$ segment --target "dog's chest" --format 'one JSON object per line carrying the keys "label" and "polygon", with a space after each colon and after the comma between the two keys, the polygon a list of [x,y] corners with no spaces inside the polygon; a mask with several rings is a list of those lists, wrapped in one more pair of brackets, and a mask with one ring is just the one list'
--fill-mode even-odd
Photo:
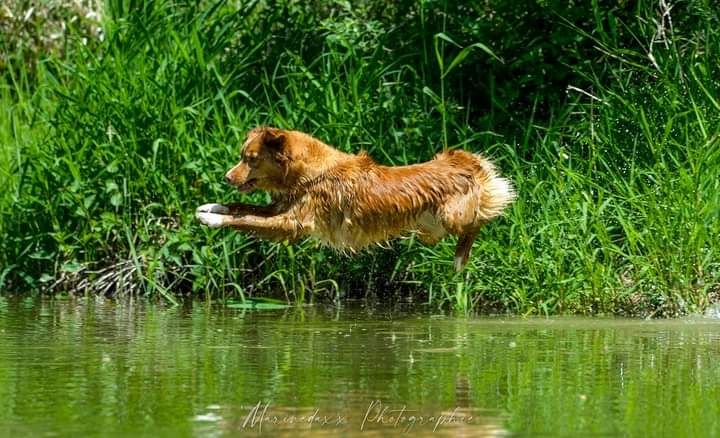
{"label": "dog's chest", "polygon": [[359,224],[350,217],[338,212],[322,218],[316,218],[315,227],[312,236],[329,245],[338,249],[358,250],[372,243],[373,243],[372,233],[369,233]]}
{"label": "dog's chest", "polygon": [[314,229],[311,236],[337,249],[354,251],[362,249],[370,245],[383,243],[417,229],[417,220],[412,217],[394,217],[390,216],[364,217],[358,218],[351,215],[338,212],[327,217],[321,218],[316,217]]}

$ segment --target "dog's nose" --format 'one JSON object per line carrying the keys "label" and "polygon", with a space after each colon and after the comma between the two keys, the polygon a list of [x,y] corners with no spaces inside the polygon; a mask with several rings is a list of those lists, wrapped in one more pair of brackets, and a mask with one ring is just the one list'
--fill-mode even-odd
{"label": "dog's nose", "polygon": [[224,178],[225,178],[225,180],[228,184],[232,184],[232,179],[230,175],[228,174],[226,174]]}

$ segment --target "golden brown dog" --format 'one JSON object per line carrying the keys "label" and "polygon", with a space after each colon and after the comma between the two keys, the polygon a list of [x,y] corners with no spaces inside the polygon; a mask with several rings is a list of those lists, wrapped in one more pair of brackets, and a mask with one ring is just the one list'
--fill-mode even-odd
{"label": "golden brown dog", "polygon": [[254,233],[263,238],[275,240],[294,240],[304,236],[312,236],[336,248],[357,250],[374,243],[381,243],[413,231],[425,244],[434,244],[448,234],[459,236],[455,254],[455,270],[461,270],[467,262],[472,245],[480,228],[498,215],[513,201],[515,194],[511,183],[498,175],[494,165],[482,156],[459,150],[451,150],[440,153],[431,161],[414,165],[391,167],[377,164],[365,153],[354,155],[341,152],[302,132],[260,126],[250,131],[242,149],[241,161],[226,174],[226,180],[243,192],[260,189],[272,192],[274,202],[267,206],[205,204],[197,209],[196,216],[203,224],[212,227],[229,227]]}

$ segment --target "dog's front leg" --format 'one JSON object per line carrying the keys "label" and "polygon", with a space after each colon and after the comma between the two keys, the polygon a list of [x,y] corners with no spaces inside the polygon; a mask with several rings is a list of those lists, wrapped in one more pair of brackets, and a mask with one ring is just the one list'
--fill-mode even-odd
{"label": "dog's front leg", "polygon": [[229,214],[235,216],[248,215],[252,215],[256,216],[265,217],[271,216],[279,213],[277,206],[277,204],[270,204],[265,206],[261,206],[246,204],[239,203],[237,204],[231,204],[227,206],[229,210]]}
{"label": "dog's front leg", "polygon": [[198,212],[196,216],[200,222],[212,228],[223,227],[231,227],[236,229],[253,233],[263,238],[267,239],[280,241],[289,240],[295,240],[300,237],[313,226],[309,221],[302,222],[297,219],[296,215],[287,213],[266,217],[252,215],[234,216],[212,213],[202,212]]}
{"label": "dog's front leg", "polygon": [[204,213],[214,213],[222,215],[230,215],[234,216],[249,215],[253,215],[263,217],[271,216],[279,213],[278,203],[271,204],[264,206],[260,206],[240,203],[225,205],[215,203],[203,204],[195,210],[197,214]]}

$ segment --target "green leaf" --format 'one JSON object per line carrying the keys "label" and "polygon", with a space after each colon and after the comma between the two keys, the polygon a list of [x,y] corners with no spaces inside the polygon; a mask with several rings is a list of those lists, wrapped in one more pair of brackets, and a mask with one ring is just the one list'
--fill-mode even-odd
{"label": "green leaf", "polygon": [[441,98],[427,86],[423,87],[422,92],[428,96],[436,103],[437,103],[441,102]]}
{"label": "green leaf", "polygon": [[462,49],[456,56],[450,64],[443,74],[443,78],[448,74],[468,56],[473,49],[478,48],[485,52],[497,60],[503,63],[502,59],[495,55],[493,51],[488,47],[481,43],[475,43]]}
{"label": "green leaf", "polygon": [[92,205],[93,204],[96,197],[96,195],[92,194],[90,195],[85,197],[83,203],[85,209],[89,209]]}
{"label": "green leaf", "polygon": [[77,272],[81,270],[82,269],[82,265],[75,261],[74,261],[66,263],[61,266],[61,271],[66,272]]}
{"label": "green leaf", "polygon": [[440,33],[435,34],[435,38],[444,40],[456,46],[456,47],[460,47],[462,46],[457,43],[446,34],[442,32]]}
{"label": "green leaf", "polygon": [[121,193],[116,193],[111,197],[110,202],[114,207],[118,207],[122,205],[123,199],[123,197]]}
{"label": "green leaf", "polygon": [[48,260],[52,258],[54,254],[51,253],[45,250],[39,250],[29,255],[31,256],[28,256],[32,259],[39,260]]}

